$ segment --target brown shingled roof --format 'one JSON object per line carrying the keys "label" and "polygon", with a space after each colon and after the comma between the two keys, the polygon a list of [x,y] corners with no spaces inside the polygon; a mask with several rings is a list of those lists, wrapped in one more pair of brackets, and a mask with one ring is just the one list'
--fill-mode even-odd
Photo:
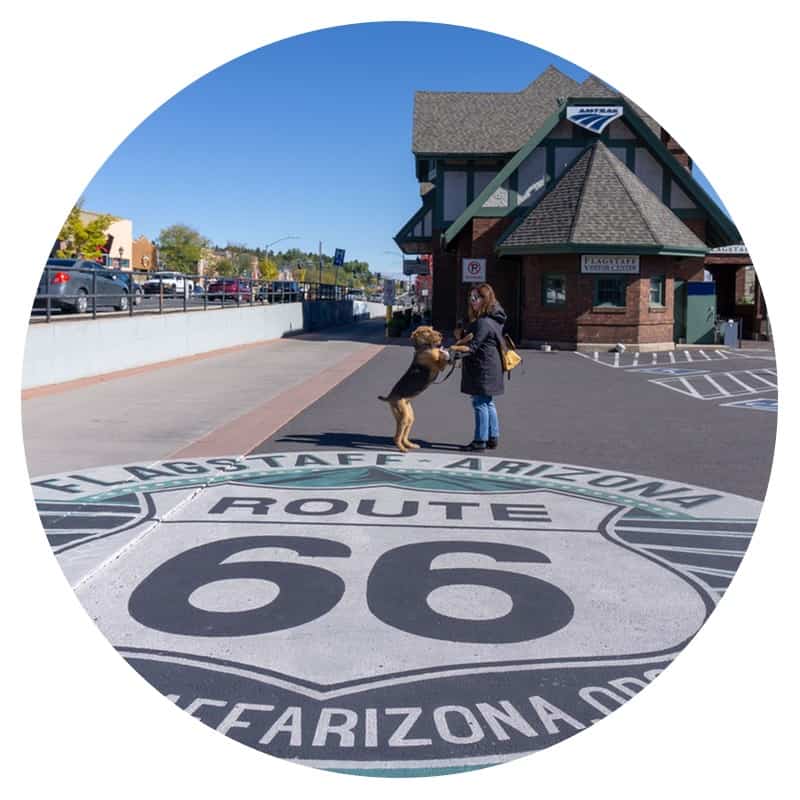
{"label": "brown shingled roof", "polygon": [[[629,100],[594,76],[590,76],[580,84],[551,65],[524,89],[519,92],[416,92],[414,100],[412,151],[419,154],[510,154],[520,149],[558,107],[559,99],[574,96],[620,98]],[[634,104],[630,103],[646,124],[659,136],[659,125]]]}
{"label": "brown shingled roof", "polygon": [[543,248],[567,246],[590,249],[594,246],[637,247],[671,251],[705,252],[707,247],[649,188],[598,140],[587,149],[560,178],[550,191],[497,243],[499,248]]}
{"label": "brown shingled roof", "polygon": [[436,154],[498,154],[513,153],[523,146],[557,108],[559,99],[577,91],[579,84],[551,65],[535,80],[519,93],[433,92],[416,92],[414,102],[414,123],[412,149],[415,153]]}

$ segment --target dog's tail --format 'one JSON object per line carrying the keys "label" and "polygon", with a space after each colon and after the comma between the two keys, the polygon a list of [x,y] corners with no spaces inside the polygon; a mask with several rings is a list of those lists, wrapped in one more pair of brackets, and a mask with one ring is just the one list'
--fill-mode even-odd
{"label": "dog's tail", "polygon": [[386,402],[388,402],[390,398],[387,395],[386,397],[382,396],[377,396],[379,400]]}

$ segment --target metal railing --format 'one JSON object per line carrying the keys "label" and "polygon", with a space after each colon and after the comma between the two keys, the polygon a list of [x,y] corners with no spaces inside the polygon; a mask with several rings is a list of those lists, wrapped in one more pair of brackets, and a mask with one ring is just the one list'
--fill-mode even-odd
{"label": "metal railing", "polygon": [[308,301],[334,301],[364,298],[362,293],[354,294],[351,287],[313,282],[273,281],[182,273],[179,280],[142,271],[82,269],[54,265],[44,267],[31,312],[30,322],[49,322],[54,319],[81,317],[89,313],[92,317],[140,313],[157,314]]}

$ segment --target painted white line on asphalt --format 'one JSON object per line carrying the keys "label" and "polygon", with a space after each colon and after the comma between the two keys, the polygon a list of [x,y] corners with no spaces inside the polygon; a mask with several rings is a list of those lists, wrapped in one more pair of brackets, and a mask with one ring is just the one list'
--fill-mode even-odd
{"label": "painted white line on asphalt", "polygon": [[686,387],[687,393],[694,397],[696,397],[700,399],[704,399],[704,396],[692,386],[686,378],[681,377],[677,379],[681,383]]}
{"label": "painted white line on asphalt", "polygon": [[619,365],[620,354],[617,351],[614,356],[614,367],[618,367]]}
{"label": "painted white line on asphalt", "polygon": [[675,362],[675,357],[674,352],[670,351],[669,353],[668,351],[669,358],[671,363],[674,364]]}
{"label": "painted white line on asphalt", "polygon": [[724,373],[724,375],[741,386],[749,393],[753,393],[757,390],[745,383],[736,376],[729,372]]}
{"label": "painted white line on asphalt", "polygon": [[[678,529],[670,527],[658,527],[638,528],[626,526],[620,530],[620,534],[627,534],[630,532],[651,535],[662,535],[666,534],[690,537],[716,537],[749,539],[753,537],[753,532],[742,532],[695,529],[690,530],[684,529]],[[642,543],[642,546],[651,547],[646,543]]]}
{"label": "painted white line on asphalt", "polygon": [[719,392],[722,397],[728,397],[732,394],[726,390],[722,387],[710,376],[706,375],[705,377],[708,382]]}
{"label": "painted white line on asphalt", "polygon": [[692,362],[693,360],[689,351],[684,351],[685,357],[687,361]]}
{"label": "painted white line on asphalt", "polygon": [[[705,548],[682,547],[666,545],[648,545],[645,546],[649,550],[668,551],[672,552],[689,553],[704,555],[718,556],[728,556],[742,558],[745,554],[744,550],[717,550]],[[683,564],[684,568],[689,565]]]}
{"label": "painted white line on asphalt", "polygon": [[777,388],[777,384],[766,379],[762,377],[754,371],[749,371],[747,374],[759,381],[772,388]]}
{"label": "painted white line on asphalt", "polygon": [[698,573],[720,577],[732,578],[735,574],[737,570],[726,570],[708,567],[681,565],[684,570],[693,573]]}

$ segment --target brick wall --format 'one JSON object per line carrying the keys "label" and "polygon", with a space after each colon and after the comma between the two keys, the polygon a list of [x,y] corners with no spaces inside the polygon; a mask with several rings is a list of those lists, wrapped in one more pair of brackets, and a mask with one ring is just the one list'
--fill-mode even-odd
{"label": "brick wall", "polygon": [[151,270],[156,268],[157,264],[157,255],[155,246],[145,236],[141,236],[132,242],[132,249],[131,268],[134,270]]}
{"label": "brick wall", "polygon": [[[486,282],[492,286],[499,301],[508,314],[510,322],[509,329],[512,334],[519,336],[517,315],[518,301],[519,267],[518,261],[511,259],[498,259],[494,251],[497,239],[511,222],[510,218],[475,218],[465,226],[456,241],[456,253],[434,253],[434,282],[433,323],[435,327],[448,334],[455,328],[456,322],[467,318],[467,307],[466,298],[471,285],[462,281],[462,258],[485,258],[487,262]],[[438,241],[438,236],[434,232],[434,241]]]}
{"label": "brick wall", "polygon": [[[599,309],[594,306],[594,276],[580,274],[580,255],[530,255],[523,259],[524,285],[522,340],[534,342],[561,342],[567,344],[590,344],[605,345],[620,342],[631,345],[669,345],[673,340],[673,312],[675,267],[680,264],[670,257],[642,256],[640,260],[640,274],[628,278],[625,308],[610,308]],[[560,306],[548,306],[543,303],[542,292],[543,276],[548,273],[563,274],[566,278],[566,303]],[[666,277],[664,307],[650,307],[650,278],[661,275]],[[702,259],[686,259],[694,263],[690,265],[681,263],[687,272],[702,270]]]}

